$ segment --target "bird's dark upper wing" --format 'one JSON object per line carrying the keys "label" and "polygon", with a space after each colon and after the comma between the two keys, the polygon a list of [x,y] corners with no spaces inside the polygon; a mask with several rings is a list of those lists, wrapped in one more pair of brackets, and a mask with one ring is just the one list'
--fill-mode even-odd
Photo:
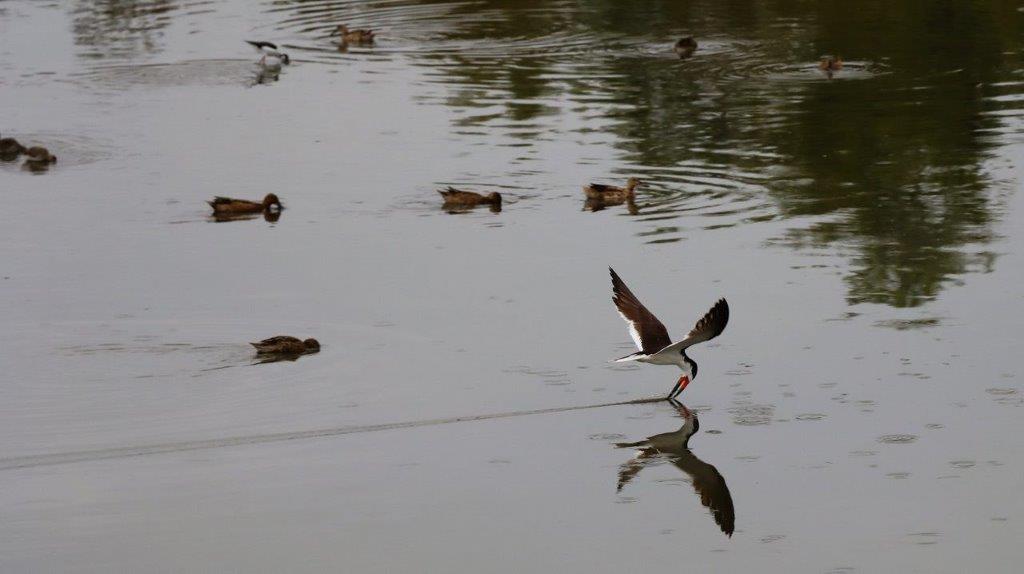
{"label": "bird's dark upper wing", "polygon": [[652,354],[669,345],[671,341],[666,328],[637,298],[629,289],[613,269],[609,268],[613,287],[613,300],[620,314],[630,326],[630,333],[639,350],[648,354]]}
{"label": "bird's dark upper wing", "polygon": [[[727,302],[724,298],[718,301],[695,325],[685,338],[671,345],[671,349],[682,349],[715,338],[723,332],[729,320],[729,308]],[[668,346],[665,351],[669,351]]]}
{"label": "bird's dark upper wing", "polygon": [[715,338],[723,332],[729,320],[729,308],[726,300],[723,298],[718,300],[712,308],[695,324],[694,328],[690,331],[685,339],[691,345],[709,340]]}
{"label": "bird's dark upper wing", "polygon": [[270,42],[262,41],[252,41],[246,40],[246,42],[258,49],[262,49],[263,48],[268,47],[274,50],[278,49],[277,45]]}

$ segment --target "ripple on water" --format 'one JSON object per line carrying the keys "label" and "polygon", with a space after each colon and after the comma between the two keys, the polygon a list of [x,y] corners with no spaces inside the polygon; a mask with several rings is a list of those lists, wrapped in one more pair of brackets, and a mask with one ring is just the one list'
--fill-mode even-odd
{"label": "ripple on water", "polygon": [[794,416],[795,420],[802,421],[815,421],[820,420],[826,418],[827,415],[819,413],[805,413]]}
{"label": "ripple on water", "polygon": [[729,409],[728,411],[733,417],[733,423],[742,426],[749,426],[766,425],[770,423],[774,416],[775,406],[766,404],[742,404]]}
{"label": "ripple on water", "polygon": [[914,442],[919,438],[915,435],[911,434],[889,434],[880,436],[877,440],[879,443],[888,444],[909,444]]}
{"label": "ripple on water", "polygon": [[[75,75],[74,80],[95,88],[116,90],[126,87],[142,87],[161,88],[185,86],[250,86],[276,81],[278,77],[263,70],[255,60],[230,59],[206,59],[185,61],[173,63],[98,66],[88,71]],[[280,76],[284,76],[286,72],[282,71]]]}

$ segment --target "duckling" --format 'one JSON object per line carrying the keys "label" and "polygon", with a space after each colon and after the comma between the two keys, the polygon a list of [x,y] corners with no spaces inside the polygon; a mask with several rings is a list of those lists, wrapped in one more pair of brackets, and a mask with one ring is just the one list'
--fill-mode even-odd
{"label": "duckling", "polygon": [[33,146],[22,152],[26,155],[26,164],[40,164],[44,165],[49,164],[56,163],[57,157],[51,154],[46,148],[39,146]]}
{"label": "duckling", "polygon": [[360,44],[373,44],[375,33],[372,29],[359,29],[351,30],[346,24],[340,24],[330,33],[329,37],[340,36],[340,43],[345,44],[349,43]]}
{"label": "duckling", "polygon": [[443,207],[448,208],[455,208],[474,207],[480,205],[490,205],[493,211],[500,211],[502,203],[502,198],[500,194],[496,192],[484,195],[474,192],[458,190],[450,186],[445,190],[438,190],[438,192],[444,199]]}
{"label": "duckling", "polygon": [[277,196],[272,193],[268,193],[261,203],[247,200],[236,199],[218,196],[211,201],[206,202],[213,208],[215,214],[231,214],[258,213],[270,211],[273,209],[279,210],[284,209]]}
{"label": "duckling", "polygon": [[819,69],[828,72],[833,72],[841,70],[843,67],[843,63],[841,58],[837,56],[824,56],[819,63]]}
{"label": "duckling", "polygon": [[7,161],[15,160],[20,154],[25,153],[26,148],[19,143],[15,138],[0,138],[0,159]]}
{"label": "duckling", "polygon": [[688,58],[694,53],[697,48],[697,43],[691,35],[680,39],[674,44],[673,49],[676,54],[682,59]]}
{"label": "duckling", "polygon": [[588,199],[599,201],[605,204],[626,202],[625,201],[635,198],[635,188],[642,183],[638,178],[631,177],[624,188],[613,186],[593,183],[583,187],[583,191]]}
{"label": "duckling", "polygon": [[257,342],[250,343],[257,351],[257,355],[300,355],[304,354],[315,353],[320,350],[320,346],[317,340],[312,338],[305,339],[304,341],[292,336],[276,336]]}

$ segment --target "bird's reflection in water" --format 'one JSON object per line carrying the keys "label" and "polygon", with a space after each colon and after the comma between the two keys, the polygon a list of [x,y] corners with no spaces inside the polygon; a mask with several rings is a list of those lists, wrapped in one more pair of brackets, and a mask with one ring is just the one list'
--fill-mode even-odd
{"label": "bird's reflection in water", "polygon": [[216,222],[223,222],[249,220],[255,219],[261,217],[266,221],[272,223],[276,222],[280,219],[281,211],[277,210],[266,210],[261,213],[226,213],[224,212],[211,214],[211,218]]}
{"label": "bird's reflection in water", "polygon": [[703,506],[707,507],[723,533],[730,537],[734,531],[735,515],[733,502],[725,480],[714,466],[703,461],[689,450],[688,441],[699,429],[698,417],[684,405],[673,400],[672,403],[683,419],[685,423],[676,431],[655,435],[634,443],[616,443],[617,448],[638,448],[635,457],[620,466],[617,491],[621,491],[641,470],[647,466],[669,461],[689,476]]}
{"label": "bird's reflection in water", "polygon": [[[446,213],[454,215],[472,213],[481,206],[461,206],[457,207],[442,207]],[[493,204],[486,206],[491,213],[501,213],[503,207],[499,204]]]}
{"label": "bird's reflection in water", "polygon": [[280,77],[280,68],[273,68],[262,66],[258,66],[250,80],[250,87],[260,85],[267,85],[279,81]]}
{"label": "bird's reflection in water", "polygon": [[611,201],[587,198],[584,203],[584,211],[590,211],[595,212],[603,210],[609,207],[621,205],[625,205],[628,213],[631,215],[639,215],[639,208],[633,199],[627,199],[623,201]]}

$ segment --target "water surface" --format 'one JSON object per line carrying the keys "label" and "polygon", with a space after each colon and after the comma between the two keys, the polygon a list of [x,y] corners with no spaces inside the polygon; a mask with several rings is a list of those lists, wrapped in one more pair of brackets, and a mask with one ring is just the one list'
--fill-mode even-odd
{"label": "water surface", "polygon": [[[0,566],[4,570],[191,570],[508,571],[678,570],[859,571],[1011,571],[1021,558],[1024,445],[1019,424],[1024,209],[1018,190],[1024,146],[1023,12],[1006,3],[804,2],[276,1],[124,1],[51,3],[10,0],[0,6],[0,134],[51,148],[60,162],[42,174],[1,162],[0,291],[2,380],[0,384]],[[690,454],[722,475],[735,506],[735,533],[727,538],[673,460],[652,461],[617,494],[620,470],[634,455],[613,445],[679,429],[679,412],[665,402],[308,438],[323,430],[614,402],[668,392],[677,375],[669,368],[606,363],[630,351],[631,340],[610,302],[610,264],[678,337],[721,295],[730,301],[732,320],[722,337],[692,351],[701,375],[680,398],[701,416]],[[213,221],[204,202],[216,194],[259,199],[273,190],[287,206],[279,220]],[[247,342],[278,334],[318,337],[324,349],[294,362],[255,364]],[[579,187],[589,181],[620,183],[632,175],[644,180],[635,205],[587,211]],[[447,214],[434,190],[449,185],[504,194],[504,210]],[[277,77],[261,75],[245,38],[277,41],[295,62]],[[337,22],[381,29],[375,46],[338,48],[326,35]],[[37,465],[32,457],[112,450],[139,455]],[[669,48],[680,35],[695,34],[699,51],[682,61]],[[816,68],[823,54],[839,54],[847,65],[830,79]],[[136,448],[170,443],[197,446],[152,455]]]}

